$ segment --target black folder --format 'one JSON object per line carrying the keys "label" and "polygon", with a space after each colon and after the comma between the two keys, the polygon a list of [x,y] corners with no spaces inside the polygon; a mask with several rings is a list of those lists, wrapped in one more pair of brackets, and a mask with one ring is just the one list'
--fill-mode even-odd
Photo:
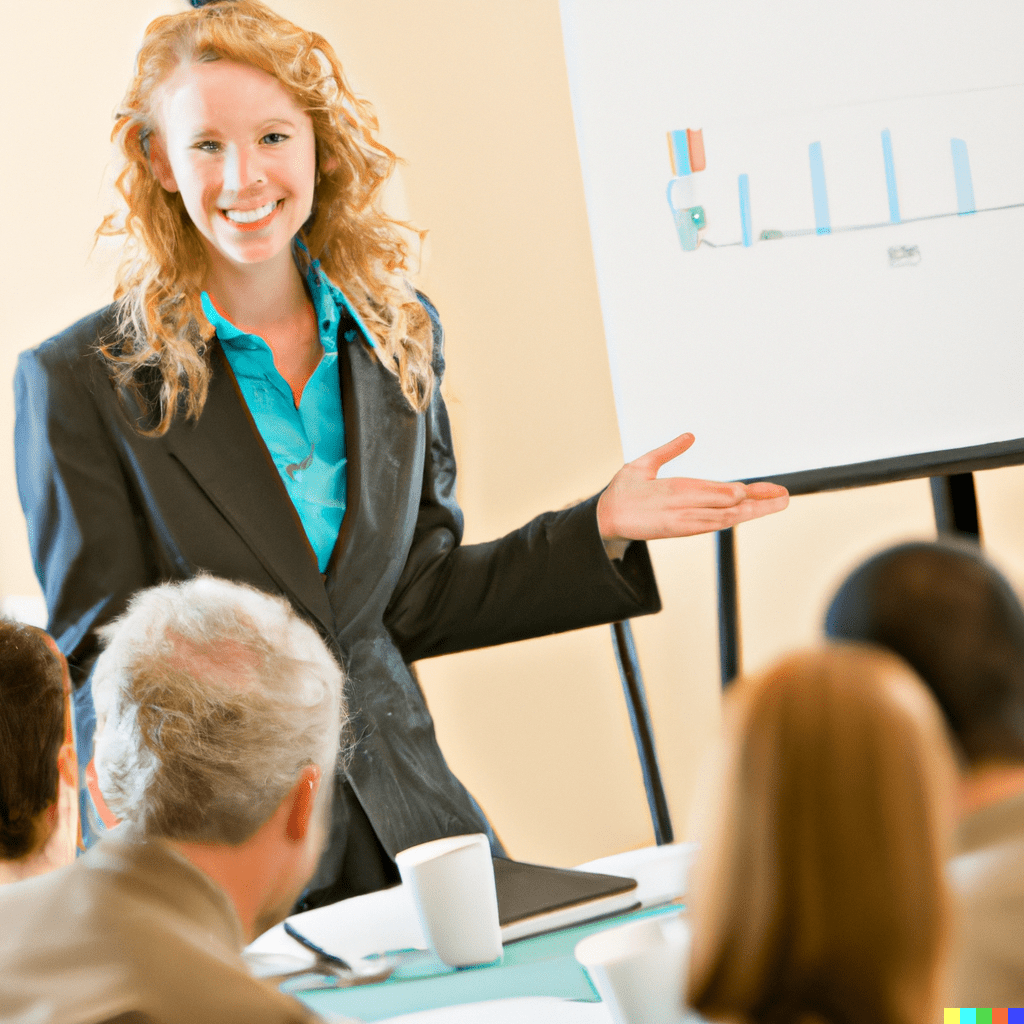
{"label": "black folder", "polygon": [[637,880],[626,877],[539,865],[494,856],[493,861],[499,913],[503,943],[619,913],[640,906],[635,894]]}

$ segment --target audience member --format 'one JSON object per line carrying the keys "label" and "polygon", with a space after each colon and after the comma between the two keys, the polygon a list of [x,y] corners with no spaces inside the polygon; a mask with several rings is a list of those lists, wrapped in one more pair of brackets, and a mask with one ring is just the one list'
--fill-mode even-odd
{"label": "audience member", "polygon": [[745,1024],[929,1024],[936,1019],[949,915],[942,865],[953,820],[954,767],[937,707],[910,669],[889,652],[843,644],[789,656],[759,676],[739,681],[726,700],[726,737],[720,795],[694,882],[693,949],[688,987],[688,1003],[709,1019]]}
{"label": "audience member", "polygon": [[961,754],[961,818],[949,872],[963,902],[955,941],[946,1004],[952,1006],[1024,1006],[1024,610],[1012,587],[974,544],[949,542],[909,543],[884,551],[855,571],[841,586],[827,614],[826,631],[831,636],[874,642],[895,651],[914,667],[936,697]]}
{"label": "audience member", "polygon": [[70,683],[65,659],[47,634],[32,626],[0,618],[0,885],[41,874],[73,861],[78,837],[77,765],[71,733]]}
{"label": "audience member", "polygon": [[345,716],[342,673],[316,632],[296,616],[287,601],[209,576],[161,586],[137,594],[123,617],[102,631],[107,645],[97,662],[92,684],[98,713],[96,763],[101,793],[123,824],[68,868],[0,890],[0,1019],[72,1024],[113,1021],[170,1024],[296,1022],[312,1019],[302,1005],[249,975],[240,954],[244,944],[286,915],[314,870],[325,840],[333,778]]}

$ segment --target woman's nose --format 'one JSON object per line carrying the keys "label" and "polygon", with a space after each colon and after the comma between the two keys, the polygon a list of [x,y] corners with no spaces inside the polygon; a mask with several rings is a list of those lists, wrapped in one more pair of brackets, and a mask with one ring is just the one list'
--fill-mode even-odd
{"label": "woman's nose", "polygon": [[225,152],[223,187],[227,191],[239,193],[246,188],[263,180],[262,172],[258,155],[245,148],[229,143]]}

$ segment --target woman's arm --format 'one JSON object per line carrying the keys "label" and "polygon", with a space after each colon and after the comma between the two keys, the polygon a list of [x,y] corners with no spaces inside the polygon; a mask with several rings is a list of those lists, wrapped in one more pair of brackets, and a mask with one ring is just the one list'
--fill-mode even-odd
{"label": "woman's arm", "polygon": [[97,358],[90,350],[103,314],[96,314],[19,358],[15,378],[15,460],[19,495],[26,518],[35,570],[44,593],[49,614],[49,630],[68,659],[76,687],[85,681],[98,652],[95,629],[119,614],[134,591],[155,581],[156,570],[145,542],[146,528],[129,491],[120,463],[90,390],[107,384]]}
{"label": "woman's arm", "polygon": [[782,509],[789,501],[785,489],[769,483],[747,485],[675,478],[657,480],[658,468],[687,449],[694,440],[689,433],[623,467],[600,495],[564,511],[545,513],[499,540],[483,544],[461,545],[463,518],[455,496],[456,472],[450,425],[439,387],[443,371],[443,336],[434,306],[424,300],[435,329],[435,391],[426,417],[427,437],[422,496],[413,544],[385,620],[407,660],[507,642],[609,622],[661,610],[646,544],[625,542],[709,532]]}
{"label": "woman's arm", "polygon": [[463,516],[456,499],[456,468],[449,419],[439,390],[444,368],[442,331],[433,306],[423,301],[434,322],[435,386],[431,404],[425,415],[425,457],[419,513],[408,558],[384,620],[407,660],[491,645],[603,623],[660,610],[660,601],[645,544],[632,544],[624,558],[614,563],[608,558],[597,526],[596,497],[566,510],[545,513],[497,541],[462,546]]}

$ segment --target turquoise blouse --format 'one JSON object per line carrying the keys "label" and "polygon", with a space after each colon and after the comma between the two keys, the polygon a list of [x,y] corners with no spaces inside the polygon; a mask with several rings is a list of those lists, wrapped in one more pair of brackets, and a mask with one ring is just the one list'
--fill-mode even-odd
{"label": "turquoise blouse", "polygon": [[[374,341],[341,291],[321,272],[318,261],[311,261],[305,277],[316,313],[323,356],[303,390],[297,409],[291,389],[274,364],[271,348],[261,337],[239,330],[217,311],[205,290],[200,296],[204,314],[213,326],[261,437],[273,460],[317,558],[320,571],[325,573],[346,509],[346,467],[345,438],[338,361],[338,330],[343,323],[354,324],[375,348]],[[351,326],[342,333],[346,342],[356,341],[358,331]]]}

